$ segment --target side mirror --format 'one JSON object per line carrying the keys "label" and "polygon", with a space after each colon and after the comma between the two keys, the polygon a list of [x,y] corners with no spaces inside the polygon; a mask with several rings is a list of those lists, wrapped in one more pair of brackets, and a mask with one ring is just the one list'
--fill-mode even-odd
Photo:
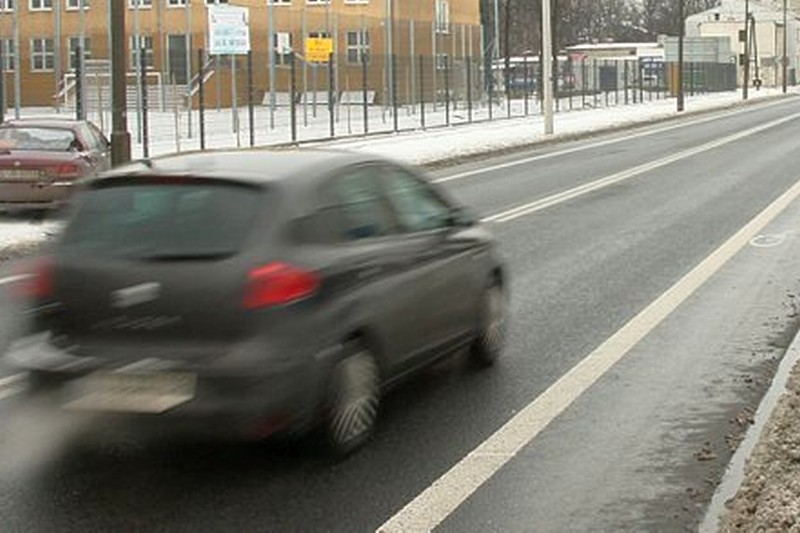
{"label": "side mirror", "polygon": [[480,219],[476,212],[469,208],[460,206],[452,209],[450,216],[450,225],[454,227],[471,227],[476,225]]}

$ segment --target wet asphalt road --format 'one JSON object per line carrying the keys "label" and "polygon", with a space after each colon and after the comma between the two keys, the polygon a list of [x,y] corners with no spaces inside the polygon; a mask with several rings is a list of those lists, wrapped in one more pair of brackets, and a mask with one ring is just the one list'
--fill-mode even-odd
{"label": "wet asphalt road", "polygon": [[[512,221],[494,224],[512,275],[512,325],[507,353],[497,368],[481,372],[470,371],[456,358],[431,369],[386,397],[378,434],[366,449],[338,465],[322,459],[312,445],[250,445],[186,442],[148,442],[116,436],[94,444],[67,437],[71,429],[34,423],[15,396],[0,401],[0,531],[374,531],[659,296],[800,179],[800,137],[796,119],[657,168]],[[442,531],[551,531],[688,530],[697,524],[729,454],[728,441],[738,429],[730,420],[758,400],[797,318],[793,303],[800,289],[800,207],[793,204],[763,231],[770,239],[743,249],[484,485],[438,523]],[[476,171],[444,185],[457,197],[489,216],[800,112],[800,100],[752,108],[630,139],[630,132],[567,145],[586,149],[492,171],[494,165],[560,151],[563,145],[451,169],[439,176]],[[6,286],[0,286],[4,330],[12,312]]]}

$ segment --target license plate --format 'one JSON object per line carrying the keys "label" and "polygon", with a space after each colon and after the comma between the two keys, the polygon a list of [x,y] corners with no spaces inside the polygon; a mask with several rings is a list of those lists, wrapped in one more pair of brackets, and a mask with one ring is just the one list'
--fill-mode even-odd
{"label": "license plate", "polygon": [[196,385],[196,376],[186,373],[154,373],[98,372],[77,380],[71,388],[70,399],[64,404],[65,408],[71,410],[143,413],[161,413],[185,403],[194,398]]}
{"label": "license plate", "polygon": [[36,170],[16,169],[0,169],[0,179],[21,180],[38,180],[40,177],[40,171]]}

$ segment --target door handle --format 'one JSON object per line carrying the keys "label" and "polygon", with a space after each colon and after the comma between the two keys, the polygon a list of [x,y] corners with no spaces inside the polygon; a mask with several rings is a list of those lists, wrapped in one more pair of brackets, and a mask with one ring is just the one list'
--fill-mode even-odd
{"label": "door handle", "polygon": [[366,266],[358,269],[358,278],[363,280],[364,279],[368,279],[376,276],[382,273],[383,269],[379,266]]}

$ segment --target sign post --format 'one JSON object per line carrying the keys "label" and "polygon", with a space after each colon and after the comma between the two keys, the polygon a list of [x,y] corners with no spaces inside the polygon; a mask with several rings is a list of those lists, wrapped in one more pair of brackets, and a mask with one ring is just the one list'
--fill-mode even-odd
{"label": "sign post", "polygon": [[[239,143],[239,124],[237,104],[236,65],[236,55],[247,55],[251,49],[250,45],[249,12],[248,8],[228,5],[208,5],[208,16],[209,54],[215,56],[226,55],[231,56],[232,65],[231,74],[232,111],[234,131],[237,135],[237,146]],[[219,103],[220,96],[218,93],[217,98]]]}

